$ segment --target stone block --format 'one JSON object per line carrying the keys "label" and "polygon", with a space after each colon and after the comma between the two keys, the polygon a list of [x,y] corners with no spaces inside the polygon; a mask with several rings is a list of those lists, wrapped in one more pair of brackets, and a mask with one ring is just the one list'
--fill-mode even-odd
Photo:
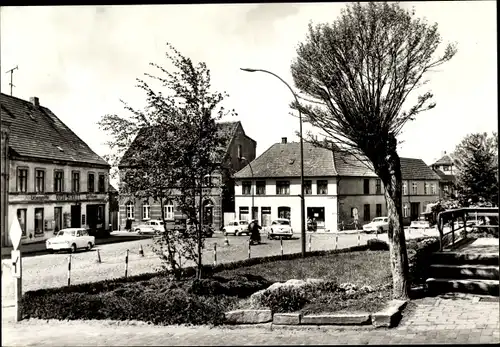
{"label": "stone block", "polygon": [[335,314],[313,315],[306,315],[301,318],[301,325],[358,325],[369,324],[370,320],[370,314],[366,313],[360,314]]}
{"label": "stone block", "polygon": [[301,321],[301,314],[299,313],[275,313],[273,316],[273,324],[280,325],[299,325]]}
{"label": "stone block", "polygon": [[272,322],[272,314],[271,310],[236,310],[234,311],[230,311],[225,314],[226,323],[231,324],[254,324]]}
{"label": "stone block", "polygon": [[403,300],[392,300],[389,304],[387,308],[382,311],[380,311],[371,315],[372,320],[372,324],[376,327],[393,327],[397,325],[402,317],[401,312],[406,305],[407,302]]}

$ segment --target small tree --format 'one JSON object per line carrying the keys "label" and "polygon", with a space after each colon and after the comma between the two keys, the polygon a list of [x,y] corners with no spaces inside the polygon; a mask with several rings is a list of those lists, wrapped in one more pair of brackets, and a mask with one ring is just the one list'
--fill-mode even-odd
{"label": "small tree", "polygon": [[[99,125],[112,136],[113,140],[109,142],[113,154],[107,157],[117,165],[120,163],[120,191],[138,198],[150,198],[160,203],[162,220],[165,220],[164,204],[167,199],[175,201],[179,210],[192,222],[196,225],[196,229],[189,228],[183,235],[168,230],[166,223],[161,237],[155,239],[159,256],[166,262],[176,275],[180,276],[180,265],[177,254],[182,254],[186,259],[195,261],[198,267],[198,277],[201,277],[203,243],[204,239],[201,224],[203,189],[204,178],[219,170],[221,165],[225,138],[217,129],[216,122],[225,112],[223,107],[219,106],[228,94],[210,92],[210,72],[204,62],[195,66],[190,59],[183,56],[171,45],[167,43],[168,49],[165,55],[175,71],[173,72],[154,63],[150,64],[162,72],[162,76],[145,75],[150,79],[160,83],[165,89],[165,93],[155,91],[145,80],[138,79],[138,87],[146,92],[146,106],[143,111],[137,110],[124,103],[131,116],[105,115]],[[199,204],[195,199],[199,196]]]}
{"label": "small tree", "polygon": [[308,97],[303,105],[298,105],[307,121],[321,130],[327,141],[322,141],[310,136],[309,141],[318,146],[348,152],[374,170],[384,184],[389,221],[388,233],[393,281],[393,298],[408,298],[408,264],[402,217],[402,182],[400,160],[397,151],[397,137],[405,123],[421,112],[432,108],[436,105],[430,102],[433,96],[430,92],[423,93],[408,111],[403,111],[403,106],[410,93],[427,82],[422,77],[428,72],[452,58],[456,51],[454,45],[448,45],[441,57],[434,57],[441,40],[436,24],[430,25],[396,4],[370,2],[364,6],[358,3],[348,6],[332,24],[310,25],[306,40],[298,46],[296,59],[290,67],[296,87]]}
{"label": "small tree", "polygon": [[453,155],[456,159],[457,165],[456,184],[460,201],[464,206],[475,205],[479,203],[489,203],[495,205],[498,203],[498,136],[495,132],[490,138],[487,133],[475,133],[467,135],[456,148]]}

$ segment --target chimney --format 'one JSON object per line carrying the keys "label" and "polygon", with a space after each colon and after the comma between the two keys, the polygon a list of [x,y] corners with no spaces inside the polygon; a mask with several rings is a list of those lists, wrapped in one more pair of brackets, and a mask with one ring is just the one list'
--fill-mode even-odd
{"label": "chimney", "polygon": [[34,106],[37,108],[39,107],[39,98],[37,97],[30,97],[30,101],[33,105]]}
{"label": "chimney", "polygon": [[282,144],[287,144],[287,137],[282,137]]}

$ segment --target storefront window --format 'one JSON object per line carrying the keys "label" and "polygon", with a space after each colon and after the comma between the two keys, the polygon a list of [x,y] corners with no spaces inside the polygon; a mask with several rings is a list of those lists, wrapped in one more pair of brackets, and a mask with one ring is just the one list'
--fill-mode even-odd
{"label": "storefront window", "polygon": [[307,230],[310,231],[318,231],[316,230],[321,229],[325,228],[325,208],[323,207],[308,207],[307,210]]}
{"label": "storefront window", "polygon": [[248,220],[249,218],[249,208],[247,207],[240,207],[239,210],[239,219],[242,220]]}
{"label": "storefront window", "polygon": [[26,231],[27,213],[27,209],[18,209],[17,212],[17,216],[22,232],[22,237],[26,237]]}
{"label": "storefront window", "polygon": [[35,208],[35,217],[34,221],[35,231],[35,235],[43,235],[44,233],[44,209],[42,208]]}
{"label": "storefront window", "polygon": [[278,207],[278,218],[282,218],[289,219],[290,221],[291,217],[291,211],[290,207],[289,207],[281,206],[283,207]]}

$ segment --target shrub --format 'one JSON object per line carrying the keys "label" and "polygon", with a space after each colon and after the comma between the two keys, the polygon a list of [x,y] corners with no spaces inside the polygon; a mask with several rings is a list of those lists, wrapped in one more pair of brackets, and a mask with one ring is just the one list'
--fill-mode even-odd
{"label": "shrub", "polygon": [[389,246],[388,243],[382,240],[376,238],[372,238],[367,241],[367,245],[369,250],[389,250]]}
{"label": "shrub", "polygon": [[195,280],[193,281],[191,286],[188,290],[188,292],[199,295],[219,295],[236,296],[242,298],[249,296],[257,291],[267,288],[271,283],[262,277],[246,274],[244,275],[239,275],[233,278],[229,279],[222,277],[215,277],[207,279]]}
{"label": "shrub", "polygon": [[439,239],[436,237],[428,237],[426,238],[421,238],[408,241],[407,246],[409,270],[409,279],[411,284],[416,285],[425,283],[430,266],[432,253],[439,251]]}
{"label": "shrub", "polygon": [[294,312],[300,310],[305,304],[309,302],[307,298],[306,292],[303,287],[289,286],[284,286],[271,290],[266,290],[262,295],[260,300],[262,305],[270,308],[273,313],[280,312]]}

